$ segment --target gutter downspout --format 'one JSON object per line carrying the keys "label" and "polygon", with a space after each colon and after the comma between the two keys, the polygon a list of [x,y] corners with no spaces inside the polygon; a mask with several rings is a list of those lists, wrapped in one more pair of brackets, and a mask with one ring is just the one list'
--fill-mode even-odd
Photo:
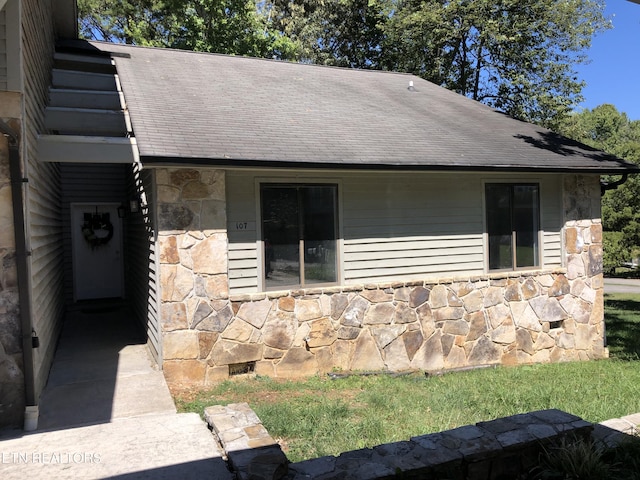
{"label": "gutter downspout", "polygon": [[33,330],[27,259],[30,254],[27,250],[24,209],[22,186],[27,180],[23,178],[21,167],[18,134],[4,121],[0,120],[0,132],[7,137],[9,149],[10,179],[12,188],[12,195],[16,259],[16,263],[20,309],[21,330],[24,370],[25,398],[26,407],[24,427],[26,431],[36,430],[37,426],[37,404],[35,396],[35,376],[33,360],[33,353],[34,343],[32,334]]}
{"label": "gutter downspout", "polygon": [[621,174],[621,178],[619,180],[606,182],[601,180],[600,182],[601,190],[601,195],[604,195],[607,190],[612,190],[617,189],[617,187],[623,184],[627,181],[628,177],[628,174],[624,173],[626,174]]}

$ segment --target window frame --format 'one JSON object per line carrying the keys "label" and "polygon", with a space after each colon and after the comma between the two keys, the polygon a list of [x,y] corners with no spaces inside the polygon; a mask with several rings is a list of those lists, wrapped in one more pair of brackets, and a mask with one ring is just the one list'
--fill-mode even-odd
{"label": "window frame", "polygon": [[[543,215],[542,210],[543,201],[542,196],[542,182],[538,179],[483,179],[482,186],[483,222],[484,256],[485,273],[493,273],[523,271],[534,270],[542,270],[544,267],[544,246],[543,242],[544,238],[542,224]],[[535,219],[537,224],[537,232],[535,237],[537,240],[536,254],[537,260],[537,265],[533,265],[517,267],[517,249],[513,248],[510,268],[498,268],[494,269],[490,268],[490,235],[488,221],[487,185],[499,184],[510,186],[511,188],[519,186],[537,186],[537,218]],[[516,237],[512,228],[511,241],[514,248],[516,245]],[[510,214],[513,215],[513,205],[510,205]]]}
{"label": "window frame", "polygon": [[[274,178],[255,178],[256,218],[256,231],[257,237],[256,241],[257,263],[257,283],[261,292],[273,291],[316,288],[330,287],[340,285],[344,277],[342,261],[343,244],[342,233],[343,229],[342,220],[342,181],[332,178],[280,177]],[[335,256],[336,282],[317,283],[305,285],[296,284],[274,287],[267,287],[265,267],[265,252],[263,223],[262,190],[263,186],[276,186],[297,188],[307,186],[330,186],[335,188],[335,218],[334,225],[336,248]],[[302,270],[305,263],[301,263]]]}

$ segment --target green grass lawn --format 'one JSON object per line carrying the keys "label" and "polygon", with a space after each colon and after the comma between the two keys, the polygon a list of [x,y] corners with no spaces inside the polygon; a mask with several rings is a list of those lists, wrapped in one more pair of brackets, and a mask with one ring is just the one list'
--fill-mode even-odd
{"label": "green grass lawn", "polygon": [[605,298],[606,321],[611,360],[483,369],[431,377],[420,374],[394,377],[386,375],[332,379],[322,376],[298,382],[259,378],[225,382],[211,390],[177,397],[176,402],[180,411],[202,412],[207,405],[248,402],[273,437],[280,440],[290,460],[295,461],[406,439],[415,436],[533,410],[557,408],[594,422],[640,412],[640,295],[612,295]]}

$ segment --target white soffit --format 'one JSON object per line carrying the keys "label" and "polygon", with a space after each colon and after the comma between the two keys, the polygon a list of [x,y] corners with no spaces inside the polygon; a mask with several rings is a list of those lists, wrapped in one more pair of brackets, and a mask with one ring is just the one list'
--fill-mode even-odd
{"label": "white soffit", "polygon": [[99,163],[121,163],[132,164],[139,161],[138,149],[135,138],[88,136],[60,135],[40,135],[38,139],[38,158],[40,162],[50,162]]}

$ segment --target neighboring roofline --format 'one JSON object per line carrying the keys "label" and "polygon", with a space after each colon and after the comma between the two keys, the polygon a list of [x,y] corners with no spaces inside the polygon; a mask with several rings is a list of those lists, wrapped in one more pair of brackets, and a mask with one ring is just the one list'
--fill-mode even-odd
{"label": "neighboring roofline", "polygon": [[172,157],[150,156],[140,156],[140,161],[144,167],[190,167],[211,166],[233,168],[263,168],[286,169],[341,170],[402,171],[434,171],[519,173],[575,173],[584,174],[615,175],[640,173],[640,166],[628,163],[622,164],[617,168],[596,167],[592,168],[560,167],[556,168],[544,166],[531,167],[496,165],[474,166],[467,164],[450,165],[390,164],[346,163],[328,163],[284,161],[245,159]]}

